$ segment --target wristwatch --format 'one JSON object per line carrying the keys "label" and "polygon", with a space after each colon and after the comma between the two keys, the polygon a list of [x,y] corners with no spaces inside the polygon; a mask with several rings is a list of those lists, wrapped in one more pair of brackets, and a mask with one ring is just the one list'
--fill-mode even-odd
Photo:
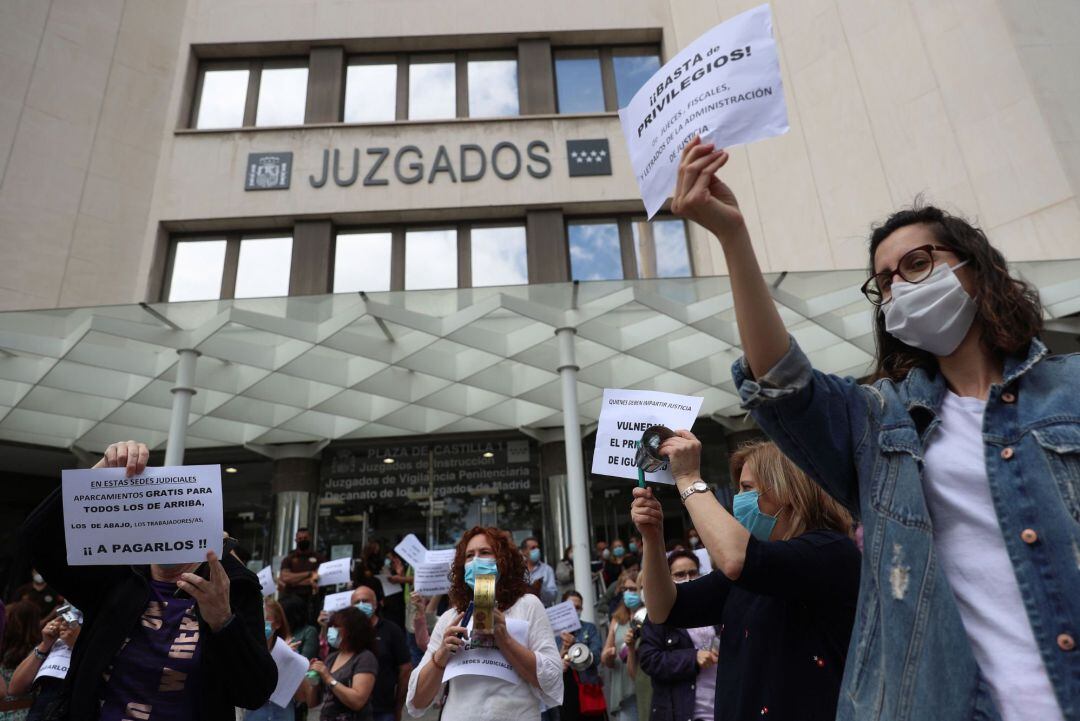
{"label": "wristwatch", "polygon": [[709,490],[707,484],[700,480],[690,485],[687,489],[680,494],[680,499],[685,503],[688,497],[696,493],[704,493]]}
{"label": "wristwatch", "polygon": [[338,685],[339,683],[337,679],[332,679],[330,683],[329,682],[329,687],[332,688]]}

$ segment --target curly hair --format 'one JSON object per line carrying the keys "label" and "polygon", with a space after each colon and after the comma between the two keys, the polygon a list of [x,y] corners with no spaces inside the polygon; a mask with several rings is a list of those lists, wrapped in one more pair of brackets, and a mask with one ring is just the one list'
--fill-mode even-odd
{"label": "curly hair", "polygon": [[350,606],[333,613],[329,620],[329,626],[338,627],[342,635],[340,648],[357,654],[367,650],[376,653],[376,637],[375,630],[369,617],[354,606]]}
{"label": "curly hair", "polygon": [[[1042,329],[1042,308],[1037,292],[1026,283],[1011,276],[1002,254],[992,246],[982,230],[963,219],[916,199],[912,207],[895,212],[872,230],[869,248],[870,273],[874,273],[874,256],[879,245],[895,231],[910,225],[920,224],[926,226],[934,236],[935,242],[949,248],[962,260],[966,260],[976,279],[975,303],[982,330],[982,344],[988,350],[1002,357],[1024,351]],[[918,367],[933,371],[937,369],[937,360],[931,353],[908,345],[888,333],[885,329],[884,308],[879,306],[874,313],[874,329],[877,351],[877,364],[872,377],[873,381],[885,378],[898,382],[904,379],[911,370]]]}
{"label": "curly hair", "polygon": [[498,528],[477,526],[465,532],[457,544],[455,556],[449,575],[451,586],[449,594],[450,604],[461,613],[466,609],[473,596],[473,590],[464,582],[465,553],[469,542],[478,535],[486,535],[491,545],[498,570],[498,580],[496,584],[496,602],[499,610],[506,611],[523,596],[529,593],[528,574],[523,555],[514,543],[509,533]]}

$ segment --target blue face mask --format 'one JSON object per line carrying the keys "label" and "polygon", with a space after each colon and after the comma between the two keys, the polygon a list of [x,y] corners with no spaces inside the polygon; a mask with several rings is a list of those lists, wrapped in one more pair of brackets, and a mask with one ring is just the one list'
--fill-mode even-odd
{"label": "blue face mask", "polygon": [[535,563],[540,561],[541,557],[541,553],[539,548],[534,548],[529,551],[529,560]]}
{"label": "blue face mask", "polygon": [[373,605],[367,602],[359,602],[354,605],[358,609],[368,617],[370,618],[374,613],[374,609]]}
{"label": "blue face mask", "polygon": [[464,579],[466,583],[470,588],[474,588],[475,582],[475,577],[481,575],[494,575],[498,578],[498,570],[496,562],[494,558],[475,558],[464,566]]}
{"label": "blue face mask", "polygon": [[745,491],[734,495],[733,508],[735,518],[756,538],[761,541],[768,541],[777,521],[777,517],[769,516],[761,512],[759,505],[759,491]]}
{"label": "blue face mask", "polygon": [[620,558],[624,556],[626,552],[624,547],[620,546],[621,547],[615,547],[612,552],[616,558]]}
{"label": "blue face mask", "polygon": [[327,632],[327,641],[330,647],[336,649],[339,647],[340,641],[340,631],[335,627],[330,627]]}
{"label": "blue face mask", "polygon": [[272,636],[274,632],[270,622],[264,622],[264,630],[266,639],[268,639]]}
{"label": "blue face mask", "polygon": [[634,610],[641,606],[641,597],[638,592],[630,591],[625,591],[623,594],[623,602],[629,610]]}
{"label": "blue face mask", "polygon": [[636,554],[638,551],[638,547],[636,543],[632,542],[628,546],[630,553]]}

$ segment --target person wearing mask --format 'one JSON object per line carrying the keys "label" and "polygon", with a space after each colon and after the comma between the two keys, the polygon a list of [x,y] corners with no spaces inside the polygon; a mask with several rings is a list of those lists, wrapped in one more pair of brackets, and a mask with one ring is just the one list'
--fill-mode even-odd
{"label": "person wearing mask", "polygon": [[359,585],[362,580],[375,577],[381,574],[390,574],[391,561],[388,555],[383,552],[381,542],[373,539],[365,544],[358,563],[356,563],[353,573],[353,586]]}
{"label": "person wearing mask", "polygon": [[701,547],[700,537],[697,531],[692,527],[686,532],[686,539],[685,543],[687,548],[693,552]]}
{"label": "person wearing mask", "polygon": [[[640,666],[652,679],[651,721],[674,721],[678,720],[713,721],[718,657],[717,627],[709,625],[697,628],[683,629],[647,621],[642,628],[638,654]],[[698,579],[700,568],[698,558],[689,551],[675,551],[666,558],[671,579],[676,584]]]}
{"label": "person wearing mask", "polygon": [[[399,585],[401,589],[383,598],[381,615],[403,629],[406,627],[406,594],[411,593],[411,585],[414,580],[413,574],[403,559],[392,550],[386,558],[391,564],[385,568],[389,575],[387,580],[391,583]],[[375,578],[372,583],[379,584],[381,594],[382,590],[381,583]]]}
{"label": "person wearing mask", "polygon": [[315,551],[313,547],[312,535],[307,528],[298,528],[295,537],[296,546],[282,561],[279,573],[279,581],[283,586],[281,597],[296,596],[305,602],[307,616],[309,620],[315,616],[315,602],[318,596],[318,577],[317,570],[320,564],[326,561],[326,557]]}
{"label": "person wearing mask", "polygon": [[[579,701],[579,687],[583,684],[600,685],[601,681],[599,674],[599,666],[602,653],[603,638],[595,624],[582,620],[580,629],[572,633],[563,631],[557,639],[557,644],[560,648],[560,654],[563,658],[563,677],[564,689],[563,702],[559,710],[558,721],[578,721],[583,718],[599,718],[603,714],[586,716],[581,713]],[[567,655],[570,649],[576,643],[582,643],[588,646],[592,659],[588,668],[577,672],[571,668]],[[583,608],[582,595],[575,590],[569,590],[562,597],[562,601],[572,601],[579,618]]]}
{"label": "person wearing mask", "polygon": [[620,578],[625,569],[623,565],[627,555],[625,545],[621,539],[616,538],[611,542],[610,549],[610,556],[605,561],[603,571],[605,585],[610,585]]}
{"label": "person wearing mask", "polygon": [[[562,664],[548,617],[540,600],[530,592],[524,558],[507,532],[496,528],[473,527],[459,539],[450,572],[450,608],[439,618],[422,661],[410,677],[407,708],[411,716],[420,717],[435,701],[443,685],[443,676],[449,663],[459,654],[468,653],[469,628],[463,624],[472,601],[475,578],[481,575],[495,575],[494,650],[519,678],[518,684],[483,675],[460,675],[449,680],[447,697],[442,709],[441,721],[539,721],[541,708],[557,706],[563,699]],[[511,624],[516,630],[517,639],[510,630]]]}
{"label": "person wearing mask", "polygon": [[16,589],[12,596],[13,600],[30,600],[38,606],[40,614],[43,619],[48,617],[57,606],[63,603],[63,598],[52,588],[48,584],[45,579],[36,569],[32,569],[32,577],[30,581]]}
{"label": "person wearing mask", "polygon": [[8,606],[6,624],[0,648],[0,697],[5,708],[0,714],[1,721],[24,721],[34,700],[29,695],[31,690],[28,685],[16,685],[15,689],[10,688],[15,672],[26,657],[30,655],[42,640],[41,618],[37,603],[29,600],[20,600]]}
{"label": "person wearing mask", "polygon": [[307,705],[312,708],[322,702],[320,721],[374,721],[373,710],[370,703],[378,670],[378,662],[375,655],[375,631],[369,617],[358,608],[350,606],[331,615],[328,622],[327,639],[331,650],[325,662],[316,658],[311,661],[311,669],[318,675],[320,683],[315,686],[303,684]]}
{"label": "person wearing mask", "polygon": [[760,721],[762,715],[774,720],[833,721],[856,607],[860,557],[851,537],[852,519],[847,510],[831,499],[770,442],[758,441],[742,446],[731,458],[731,476],[738,488],[732,516],[709,490],[699,474],[701,445],[691,432],[680,430],[661,445],[683,501],[716,567],[712,574],[679,584],[674,583],[663,548],[663,512],[651,489],[636,488],[630,516],[643,537],[645,577],[649,593],[649,618],[652,623],[691,629],[718,624],[720,644],[714,711],[716,721]]}
{"label": "person wearing mask", "polygon": [[296,651],[310,660],[319,654],[319,631],[317,627],[309,622],[307,616],[307,604],[301,599],[295,596],[284,596],[279,603],[285,617],[285,622],[290,630],[292,641],[295,645]]}
{"label": "person wearing mask", "polygon": [[368,580],[353,591],[350,602],[370,620],[375,632],[376,643],[374,650],[378,663],[378,672],[370,703],[373,713],[373,721],[400,721],[412,665],[403,630],[394,622],[382,617],[379,612],[385,602],[377,580]]}
{"label": "person wearing mask", "polygon": [[[266,637],[267,648],[272,651],[279,639],[297,652],[300,643],[292,636],[285,612],[280,604],[271,598],[266,598],[264,602],[264,633]],[[294,721],[296,714],[295,700],[305,700],[305,692],[302,686],[297,688],[294,698],[290,700],[287,706],[283,707],[269,700],[260,708],[252,711],[245,715],[245,721]]]}
{"label": "person wearing mask", "polygon": [[572,546],[567,546],[562,557],[555,568],[555,574],[558,596],[565,599],[565,595],[568,591],[573,590],[574,585],[573,556],[573,550]]}
{"label": "person wearing mask", "polygon": [[524,540],[521,545],[521,551],[525,559],[528,575],[528,579],[533,593],[538,596],[545,607],[553,605],[558,597],[557,588],[554,571],[542,558],[541,549],[537,538],[529,537]]}
{"label": "person wearing mask", "polygon": [[47,712],[51,704],[60,696],[64,678],[50,675],[37,676],[52,651],[61,652],[73,649],[81,630],[81,622],[69,622],[60,617],[55,617],[42,628],[42,640],[20,664],[12,676],[7,693],[14,697],[33,694],[33,704],[26,714],[26,721],[40,721],[47,718]]}
{"label": "person wearing mask", "polygon": [[[196,574],[200,562],[171,565],[129,566],[68,566],[61,496],[58,488],[29,516],[20,533],[20,542],[35,565],[56,589],[85,615],[79,643],[74,648],[62,698],[70,721],[117,721],[129,717],[131,703],[154,708],[162,716],[220,721],[234,721],[236,707],[254,709],[263,706],[277,685],[277,670],[265,643],[261,585],[257,577],[229,552],[219,559],[213,551],[206,553],[205,577]],[[145,444],[129,441],[111,444],[95,468],[124,468],[128,477],[143,473],[150,452]]]}
{"label": "person wearing mask", "polygon": [[591,569],[593,573],[602,573],[605,562],[610,558],[611,554],[610,549],[606,541],[596,541],[595,548],[595,554],[591,561]]}
{"label": "person wearing mask", "polygon": [[[847,676],[838,716],[839,720],[931,717],[945,721],[999,713],[1004,721],[1033,718],[1059,720],[1080,710],[1080,575],[1077,571],[1080,513],[1080,355],[1052,356],[1042,341],[1043,311],[1036,291],[1010,273],[1005,259],[979,228],[938,208],[919,204],[894,213],[873,228],[869,238],[868,277],[861,289],[871,305],[877,351],[872,384],[818,372],[784,326],[756,260],[743,215],[730,188],[715,176],[729,155],[695,139],[684,148],[672,211],[702,225],[717,237],[727,263],[744,357],[733,365],[733,377],[745,409],[799,466],[847,507],[859,507],[865,542],[859,622],[852,641],[854,671]],[[889,633],[878,630],[887,617]]]}
{"label": "person wearing mask", "polygon": [[635,574],[625,571],[617,580],[617,589],[622,594],[620,602],[611,617],[611,622],[600,660],[611,672],[606,689],[608,711],[613,721],[638,721],[636,682],[638,666],[635,634],[630,625],[631,617],[643,604],[640,588]]}

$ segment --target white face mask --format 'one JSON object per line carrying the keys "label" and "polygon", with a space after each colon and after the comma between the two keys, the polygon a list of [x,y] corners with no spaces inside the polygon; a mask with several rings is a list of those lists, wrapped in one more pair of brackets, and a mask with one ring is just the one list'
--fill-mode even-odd
{"label": "white face mask", "polygon": [[927,279],[919,283],[897,282],[892,285],[892,298],[884,307],[886,331],[892,336],[913,347],[927,351],[937,356],[947,356],[953,353],[965,337],[975,317],[977,309],[975,302],[962,286],[954,271],[968,263],[964,261],[951,267],[944,263],[936,268]]}

